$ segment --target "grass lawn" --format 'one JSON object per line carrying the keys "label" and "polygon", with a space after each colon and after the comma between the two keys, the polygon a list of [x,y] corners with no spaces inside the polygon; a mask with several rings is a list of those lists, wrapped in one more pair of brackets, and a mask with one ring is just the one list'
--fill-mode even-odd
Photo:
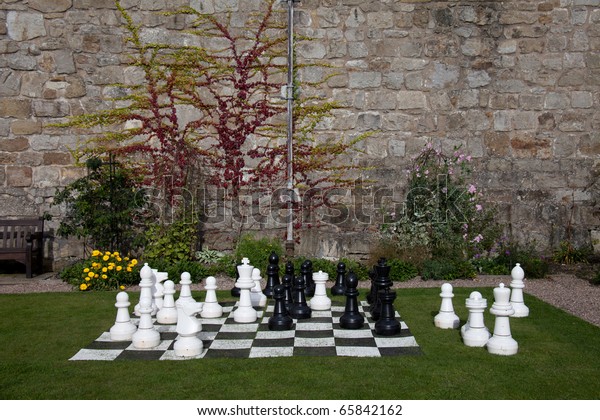
{"label": "grass lawn", "polygon": [[[600,329],[526,294],[525,302],[530,309],[530,317],[511,320],[512,335],[519,342],[519,353],[513,356],[490,355],[485,348],[471,348],[463,345],[458,330],[442,330],[434,327],[433,318],[440,306],[439,289],[399,289],[395,306],[411,330],[422,350],[423,355],[386,358],[301,357],[257,359],[215,359],[180,361],[67,361],[82,347],[88,344],[114,323],[116,312],[114,305],[116,292],[56,293],[17,295],[0,295],[0,395],[1,399],[54,400],[89,399],[134,399],[259,400],[264,399],[299,400],[422,400],[506,399],[529,400],[600,399]],[[473,288],[455,288],[454,307],[463,325],[468,315],[464,302]],[[489,300],[484,320],[492,332],[494,318],[489,312],[493,297],[491,288],[477,289]],[[132,308],[139,295],[130,293]],[[193,292],[198,301],[203,299],[203,293]],[[231,299],[225,291],[219,297]]]}

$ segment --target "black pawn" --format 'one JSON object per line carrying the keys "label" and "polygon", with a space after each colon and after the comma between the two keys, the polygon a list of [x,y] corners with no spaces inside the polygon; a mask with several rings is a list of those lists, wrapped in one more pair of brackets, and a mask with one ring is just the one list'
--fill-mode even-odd
{"label": "black pawn", "polygon": [[273,315],[269,318],[268,323],[269,330],[278,331],[291,330],[293,326],[293,318],[289,314],[284,302],[285,294],[285,289],[284,285],[278,284],[273,288],[273,297],[275,300],[274,311]]}
{"label": "black pawn", "polygon": [[387,263],[386,258],[380,258],[377,265],[375,267],[376,274],[376,278],[374,282],[376,293],[373,297],[374,301],[370,309],[371,318],[376,321],[379,319],[381,313],[382,305],[381,296],[381,292],[390,287],[391,287],[392,283],[389,277],[389,275],[391,268]]}
{"label": "black pawn", "polygon": [[346,266],[343,262],[339,262],[337,266],[337,275],[335,284],[332,286],[331,291],[332,295],[336,296],[340,296],[345,294],[345,286],[344,286],[346,274]]}
{"label": "black pawn", "polygon": [[263,290],[263,294],[269,298],[273,296],[273,291],[275,286],[280,284],[279,275],[279,259],[278,255],[274,252],[272,252],[269,257],[269,262],[266,273],[267,277],[265,288]]}
{"label": "black pawn", "polygon": [[397,296],[395,291],[388,288],[381,291],[380,290],[381,311],[379,319],[375,324],[375,332],[379,335],[388,336],[400,334],[401,329],[400,322],[395,319],[395,310],[393,303]]}
{"label": "black pawn", "polygon": [[315,286],[314,282],[312,278],[313,274],[313,270],[312,261],[306,259],[301,266],[301,276],[303,277],[305,286],[305,296],[311,297],[314,296]]}
{"label": "black pawn", "polygon": [[292,261],[288,261],[286,264],[285,269],[285,274],[291,275],[292,279],[295,277],[295,270],[294,265]]}
{"label": "black pawn", "polygon": [[361,329],[364,325],[364,316],[360,313],[358,303],[358,297],[359,293],[357,289],[358,283],[358,277],[351,271],[346,278],[346,289],[345,293],[346,297],[346,301],[344,314],[340,318],[339,322],[342,329]]}
{"label": "black pawn", "polygon": [[311,317],[312,312],[306,301],[304,280],[303,276],[299,276],[295,278],[294,287],[294,291],[293,298],[294,302],[291,306],[289,312],[291,317],[295,319],[306,319]]}
{"label": "black pawn", "polygon": [[284,288],[284,303],[286,307],[287,310],[289,311],[293,302],[292,286],[293,276],[289,274],[286,273],[282,278],[282,285]]}

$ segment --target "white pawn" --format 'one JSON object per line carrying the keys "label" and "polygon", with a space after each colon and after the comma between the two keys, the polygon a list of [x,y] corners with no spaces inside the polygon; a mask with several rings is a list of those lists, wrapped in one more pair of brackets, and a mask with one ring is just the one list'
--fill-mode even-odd
{"label": "white pawn", "polygon": [[529,308],[524,304],[523,293],[523,289],[525,286],[523,281],[525,276],[524,270],[523,270],[518,262],[511,272],[511,276],[512,280],[510,284],[511,290],[511,294],[510,301],[512,305],[515,312],[511,317],[527,317],[529,314]]}
{"label": "white pawn", "polygon": [[328,279],[328,274],[322,271],[316,272],[318,273],[313,273],[313,280],[315,285],[315,289],[313,297],[309,300],[309,305],[312,310],[327,310],[331,309],[331,299],[327,296],[326,289],[326,283]]}
{"label": "white pawn", "polygon": [[254,285],[250,292],[250,295],[253,307],[264,307],[267,302],[267,298],[262,291],[261,282],[262,278],[260,274],[260,270],[257,268],[253,268],[252,273],[252,280],[254,283]]}
{"label": "white pawn", "polygon": [[470,294],[469,298],[466,299],[465,304],[469,312],[467,323],[461,328],[461,334],[464,344],[471,347],[483,347],[488,341],[490,337],[489,331],[485,325],[483,314],[487,305],[487,300],[482,298],[481,293],[475,291]]}
{"label": "white pawn", "polygon": [[223,312],[222,306],[218,303],[216,295],[216,289],[217,289],[215,277],[211,276],[206,278],[206,283],[205,287],[206,291],[206,295],[201,315],[202,318],[218,318],[222,316]]}
{"label": "white pawn", "polygon": [[170,280],[166,280],[164,283],[164,295],[162,308],[158,311],[156,317],[157,323],[162,324],[176,324],[178,316],[175,302],[174,297],[175,292],[176,294],[174,282]]}
{"label": "white pawn", "polygon": [[154,273],[155,275],[155,284],[154,301],[158,312],[162,308],[164,299],[164,287],[163,282],[168,279],[168,272],[158,272],[158,271]]}
{"label": "white pawn", "polygon": [[132,336],[132,343],[135,348],[144,349],[156,347],[160,342],[160,333],[154,328],[152,318],[152,298],[151,294],[152,284],[152,271],[146,263],[139,273],[143,280],[140,283],[141,290],[139,307],[140,319],[137,331]]}
{"label": "white pawn", "polygon": [[194,357],[200,355],[203,349],[203,343],[196,335],[203,329],[200,320],[195,316],[202,311],[202,303],[195,302],[193,303],[177,303],[178,318],[176,330],[178,336],[173,347],[175,355],[181,357]]}
{"label": "white pawn", "polygon": [[187,304],[196,303],[192,296],[191,291],[191,287],[192,282],[191,280],[191,276],[189,272],[182,272],[181,277],[180,283],[181,287],[179,297],[176,302],[176,304]]}
{"label": "white pawn", "polygon": [[127,308],[130,306],[129,297],[126,292],[119,292],[116,297],[116,301],[115,306],[117,309],[116,323],[110,328],[110,338],[114,341],[130,341],[134,332],[136,331],[137,327],[132,322]]}
{"label": "white pawn", "polygon": [[254,286],[254,282],[252,279],[253,266],[249,265],[249,258],[242,258],[242,264],[237,266],[239,277],[235,284],[240,290],[240,296],[237,308],[233,312],[235,322],[240,323],[251,323],[256,321],[258,317],[257,311],[252,306],[250,289]]}
{"label": "white pawn", "polygon": [[491,313],[496,316],[494,329],[492,337],[487,341],[487,348],[489,353],[501,355],[513,355],[517,353],[518,349],[518,343],[512,338],[511,334],[509,317],[514,314],[514,310],[509,300],[510,294],[510,290],[500,283],[499,287],[494,288],[494,297],[495,301],[490,310]]}
{"label": "white pawn", "polygon": [[460,323],[459,317],[455,313],[453,307],[452,298],[454,297],[452,284],[448,283],[444,283],[441,288],[440,297],[442,297],[441,305],[439,313],[434,318],[434,323],[437,328],[448,329],[458,328]]}

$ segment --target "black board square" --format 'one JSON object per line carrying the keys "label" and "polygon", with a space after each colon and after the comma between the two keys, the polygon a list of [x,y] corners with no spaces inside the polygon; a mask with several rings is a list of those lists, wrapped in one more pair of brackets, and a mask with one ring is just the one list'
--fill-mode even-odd
{"label": "black board square", "polygon": [[335,356],[337,355],[335,347],[295,347],[293,355],[296,356]]}

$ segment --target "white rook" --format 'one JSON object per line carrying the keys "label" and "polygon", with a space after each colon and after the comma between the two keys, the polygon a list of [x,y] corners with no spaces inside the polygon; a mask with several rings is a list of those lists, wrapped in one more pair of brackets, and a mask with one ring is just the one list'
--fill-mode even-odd
{"label": "white rook", "polygon": [[315,289],[313,297],[309,300],[309,305],[312,310],[329,310],[331,307],[331,299],[327,296],[326,291],[326,283],[328,279],[328,274],[324,272],[320,271],[313,274],[313,280],[315,285]]}
{"label": "white rook", "polygon": [[470,347],[483,347],[488,341],[490,337],[489,331],[484,323],[484,312],[487,306],[487,300],[482,297],[481,293],[474,291],[470,295],[465,301],[465,305],[469,312],[467,323],[461,328],[461,334],[464,344]]}

